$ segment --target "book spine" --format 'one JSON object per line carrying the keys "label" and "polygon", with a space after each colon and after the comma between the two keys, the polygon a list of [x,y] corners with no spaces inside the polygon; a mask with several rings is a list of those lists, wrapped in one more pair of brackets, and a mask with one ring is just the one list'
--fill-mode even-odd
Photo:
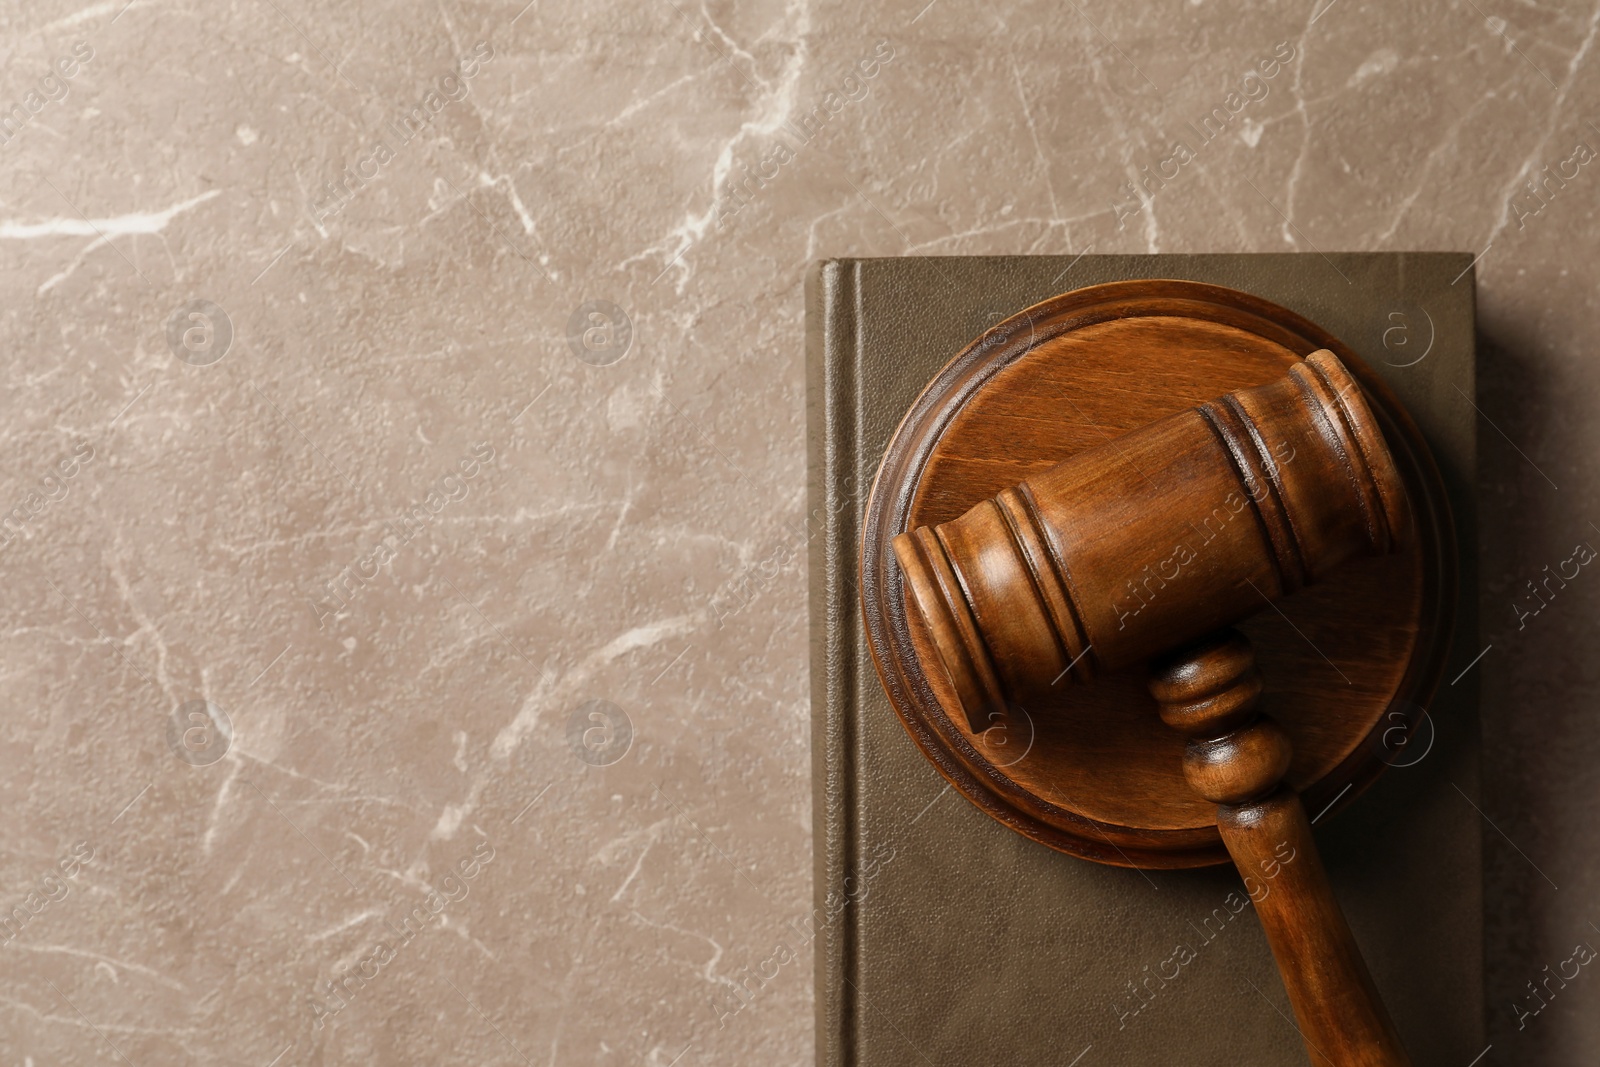
{"label": "book spine", "polygon": [[[858,264],[838,260],[818,263],[807,277],[808,558],[810,611],[814,844],[813,916],[827,915],[830,887],[845,885],[856,853],[857,743],[853,702],[858,680],[859,614],[853,593],[859,541],[860,483],[853,475],[858,457]],[[821,1067],[854,1067],[857,1029],[856,909],[847,909],[833,922],[814,922],[817,1062]]]}

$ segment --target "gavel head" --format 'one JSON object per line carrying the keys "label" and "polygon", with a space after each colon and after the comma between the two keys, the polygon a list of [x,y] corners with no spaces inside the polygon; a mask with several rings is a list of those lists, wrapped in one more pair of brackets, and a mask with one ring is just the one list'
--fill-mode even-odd
{"label": "gavel head", "polygon": [[1003,720],[1008,709],[1060,683],[1089,680],[1098,672],[1120,670],[1239,621],[1358,555],[1388,553],[1402,543],[1411,525],[1403,482],[1359,386],[1333,354],[1323,349],[1296,364],[1279,380],[1222,396],[1076,455],[940,525],[905,532],[892,541],[907,587],[975,733]]}

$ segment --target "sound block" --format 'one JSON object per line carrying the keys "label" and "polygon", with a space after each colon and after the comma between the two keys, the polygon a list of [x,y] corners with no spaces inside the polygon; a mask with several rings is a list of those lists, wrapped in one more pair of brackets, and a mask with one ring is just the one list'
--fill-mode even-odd
{"label": "sound block", "polygon": [[1183,738],[1160,721],[1143,665],[1081,686],[1064,686],[1004,724],[974,733],[916,612],[909,609],[890,541],[905,530],[955,519],[972,505],[1073,454],[1225,393],[1279,379],[1291,364],[1320,348],[1331,349],[1359,381],[1404,479],[1416,522],[1402,551],[1346,565],[1331,579],[1275,602],[1241,625],[1253,643],[1266,684],[1264,707],[1292,737],[1295,758],[1287,779],[1320,823],[1361,794],[1419,727],[1448,658],[1457,584],[1455,538],[1441,477],[1419,430],[1386,384],[1343,341],[1292,311],[1242,291],[1184,280],[1139,280],[1096,285],[1050,298],[999,323],[974,340],[941,370],[912,405],[884,453],[862,524],[860,590],[868,647],[891,703],[919,748],[966,799],[1007,827],[1057,850],[1101,863],[1142,868],[1194,867],[1228,862],[1215,826],[1215,806],[1199,798],[1182,776]]}

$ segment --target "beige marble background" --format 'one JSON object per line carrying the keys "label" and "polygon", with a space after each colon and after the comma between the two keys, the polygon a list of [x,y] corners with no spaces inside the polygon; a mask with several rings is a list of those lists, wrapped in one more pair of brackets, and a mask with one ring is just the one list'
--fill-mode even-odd
{"label": "beige marble background", "polygon": [[[787,965],[734,1017],[714,1007],[811,900],[801,279],[809,262],[830,255],[1433,249],[1480,251],[1485,657],[1491,1038],[1484,1064],[1574,1064],[1600,1041],[1600,977],[1585,970],[1519,1028],[1512,1000],[1599,933],[1594,625],[1600,580],[1585,574],[1520,625],[1517,595],[1597,530],[1596,206],[1600,204],[1600,6],[1515,0],[1232,2],[599,3],[19,0],[0,9],[0,436],[0,701],[1,1062],[21,1064],[803,1064],[812,1058],[810,961]],[[1229,122],[1209,143],[1189,131],[1218,106]]]}

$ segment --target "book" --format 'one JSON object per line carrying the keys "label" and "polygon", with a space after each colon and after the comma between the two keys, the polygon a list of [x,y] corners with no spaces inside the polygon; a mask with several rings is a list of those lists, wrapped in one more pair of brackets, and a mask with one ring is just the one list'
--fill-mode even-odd
{"label": "book", "polygon": [[1478,654],[1475,532],[1474,283],[1471,256],[1461,252],[969,257],[830,260],[816,265],[806,281],[813,738],[815,907],[805,926],[815,945],[818,1063],[827,1067],[897,1067],[947,1063],[1255,1067],[1305,1064],[1307,1055],[1264,937],[1231,866],[1157,873],[1101,866],[1052,851],[999,825],[947,786],[906,734],[878,682],[861,627],[858,580],[861,515],[879,460],[904,412],[942,365],[994,323],[1057,293],[1106,281],[1176,277],[1237,288],[1288,307],[1340,337],[1391,385],[1427,439],[1443,476],[1459,539],[1461,593],[1446,677],[1411,748],[1350,808],[1316,827],[1318,842],[1341,904],[1415,1064],[1461,1065],[1484,1052],[1481,815],[1478,810],[1479,746],[1475,675],[1454,676]]}

